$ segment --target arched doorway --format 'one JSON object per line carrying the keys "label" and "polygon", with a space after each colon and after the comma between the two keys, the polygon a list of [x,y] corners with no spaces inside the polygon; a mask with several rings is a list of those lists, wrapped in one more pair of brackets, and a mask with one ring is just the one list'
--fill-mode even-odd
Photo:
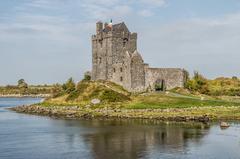
{"label": "arched doorway", "polygon": [[165,91],[165,87],[166,89],[165,85],[165,81],[163,79],[160,79],[156,80],[156,81],[154,85],[155,91]]}

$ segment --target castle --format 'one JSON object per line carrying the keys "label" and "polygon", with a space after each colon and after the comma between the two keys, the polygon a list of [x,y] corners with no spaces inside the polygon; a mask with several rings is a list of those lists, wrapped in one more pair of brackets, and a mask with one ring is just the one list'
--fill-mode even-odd
{"label": "castle", "polygon": [[137,50],[137,33],[131,33],[127,27],[124,22],[115,25],[99,22],[97,22],[96,27],[96,34],[92,36],[92,69],[91,76],[92,80],[106,80],[114,82],[122,86],[129,91],[134,92],[161,90],[167,90],[172,89],[176,87],[183,87],[185,83],[187,74],[184,69],[176,68],[152,68],[147,64],[145,64],[140,54]]}

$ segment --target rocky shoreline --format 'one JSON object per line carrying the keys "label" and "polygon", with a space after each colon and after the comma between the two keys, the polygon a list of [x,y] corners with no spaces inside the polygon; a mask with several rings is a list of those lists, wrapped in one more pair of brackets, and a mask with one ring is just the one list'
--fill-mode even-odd
{"label": "rocky shoreline", "polygon": [[23,113],[43,116],[47,116],[55,118],[74,119],[129,119],[154,119],[164,121],[188,122],[192,121],[197,122],[202,122],[207,123],[214,119],[210,116],[206,115],[192,115],[194,116],[186,115],[168,115],[169,112],[178,112],[183,113],[189,111],[186,109],[168,109],[164,110],[160,109],[140,109],[142,110],[136,109],[105,109],[107,108],[99,109],[89,109],[76,106],[55,106],[47,107],[35,105],[30,105],[32,106],[21,106],[10,108],[8,109],[15,111],[19,113]]}

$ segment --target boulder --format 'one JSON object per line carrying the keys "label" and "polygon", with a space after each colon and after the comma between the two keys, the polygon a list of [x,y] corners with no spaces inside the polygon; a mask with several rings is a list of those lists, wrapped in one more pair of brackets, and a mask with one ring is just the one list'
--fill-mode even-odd
{"label": "boulder", "polygon": [[221,122],[220,125],[221,128],[226,128],[230,127],[230,124],[226,122]]}
{"label": "boulder", "polygon": [[100,104],[101,103],[100,99],[92,99],[91,102],[92,104],[97,105],[95,104]]}

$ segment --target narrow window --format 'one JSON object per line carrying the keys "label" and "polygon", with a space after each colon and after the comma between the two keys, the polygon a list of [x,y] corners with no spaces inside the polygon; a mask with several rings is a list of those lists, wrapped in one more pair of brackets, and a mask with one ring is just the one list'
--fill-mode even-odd
{"label": "narrow window", "polygon": [[123,77],[121,75],[120,79],[121,83],[123,81]]}
{"label": "narrow window", "polygon": [[122,66],[120,69],[120,72],[123,72]]}
{"label": "narrow window", "polygon": [[126,45],[126,41],[124,39],[123,43],[123,47],[127,46]]}
{"label": "narrow window", "polygon": [[114,74],[116,71],[116,69],[114,67],[113,70]]}
{"label": "narrow window", "polygon": [[103,63],[102,62],[102,58],[100,56],[99,60],[99,64]]}
{"label": "narrow window", "polygon": [[125,47],[128,41],[127,37],[126,39],[125,37],[123,40],[123,47]]}

